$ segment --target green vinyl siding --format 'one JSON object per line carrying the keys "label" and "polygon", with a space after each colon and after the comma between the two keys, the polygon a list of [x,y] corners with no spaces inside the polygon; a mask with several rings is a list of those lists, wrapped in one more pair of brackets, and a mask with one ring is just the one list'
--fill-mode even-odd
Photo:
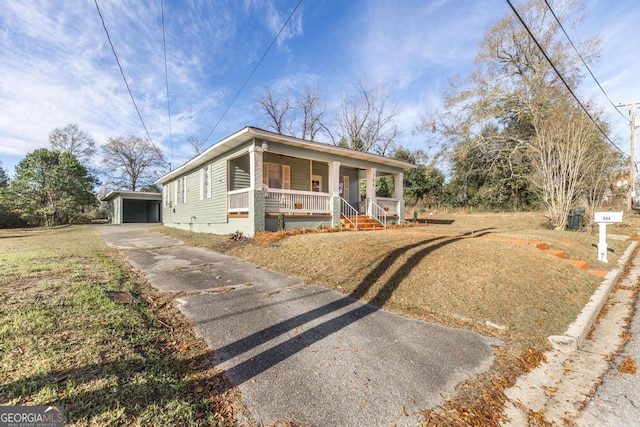
{"label": "green vinyl siding", "polygon": [[[227,183],[226,172],[226,159],[214,161],[211,165],[211,173],[210,177],[211,193],[211,198],[207,198],[201,199],[201,168],[197,168],[186,175],[186,203],[172,204],[172,208],[165,208],[163,215],[165,222],[182,223],[218,223],[227,222],[226,211],[226,198],[227,194],[226,187]],[[171,191],[175,191],[176,179],[168,184]]]}
{"label": "green vinyl siding", "polygon": [[232,191],[250,187],[250,159],[248,154],[229,160],[229,190]]}
{"label": "green vinyl siding", "polygon": [[264,158],[264,162],[284,165],[288,165],[290,169],[291,190],[306,191],[310,191],[310,183],[311,179],[310,168],[310,163],[308,159],[289,157],[271,153],[265,153]]}
{"label": "green vinyl siding", "polygon": [[210,205],[211,213],[213,218],[212,222],[216,223],[227,222],[227,175],[226,171],[227,163],[227,159],[217,159],[212,166],[212,196]]}

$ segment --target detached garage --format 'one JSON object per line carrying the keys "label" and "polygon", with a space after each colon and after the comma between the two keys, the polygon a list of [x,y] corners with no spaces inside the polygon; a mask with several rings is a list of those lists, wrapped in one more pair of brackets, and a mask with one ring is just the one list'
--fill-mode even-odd
{"label": "detached garage", "polygon": [[101,199],[108,203],[108,221],[112,224],[135,223],[161,223],[161,209],[162,197],[161,193],[124,191],[112,191]]}

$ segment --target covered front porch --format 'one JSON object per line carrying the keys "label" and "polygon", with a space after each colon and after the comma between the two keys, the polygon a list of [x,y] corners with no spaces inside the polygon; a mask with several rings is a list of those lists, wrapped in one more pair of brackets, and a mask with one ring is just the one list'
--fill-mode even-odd
{"label": "covered front porch", "polygon": [[[274,227],[272,219],[284,213],[288,227],[329,226],[336,226],[345,221],[353,224],[356,229],[358,215],[366,215],[385,227],[389,221],[404,221],[403,182],[403,173],[399,171],[386,171],[355,161],[354,162],[307,158],[290,154],[280,147],[263,144],[250,146],[247,152],[228,161],[227,213],[229,217],[253,217],[257,228],[268,230]],[[393,182],[391,197],[380,197],[376,195],[376,181],[383,178]]]}

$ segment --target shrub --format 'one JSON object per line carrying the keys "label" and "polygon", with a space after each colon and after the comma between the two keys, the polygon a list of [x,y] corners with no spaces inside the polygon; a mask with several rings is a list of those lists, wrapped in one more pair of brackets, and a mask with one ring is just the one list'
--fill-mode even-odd
{"label": "shrub", "polygon": [[284,213],[279,213],[278,216],[277,220],[278,222],[278,229],[279,231],[283,231],[286,229],[285,218]]}

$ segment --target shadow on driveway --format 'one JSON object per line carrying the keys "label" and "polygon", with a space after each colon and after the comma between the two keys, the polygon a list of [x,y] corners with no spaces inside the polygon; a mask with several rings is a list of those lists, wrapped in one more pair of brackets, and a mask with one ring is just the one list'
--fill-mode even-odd
{"label": "shadow on driveway", "polygon": [[[404,278],[430,254],[469,235],[432,237],[391,251],[377,264],[348,296],[281,275],[232,257],[188,247],[145,249],[141,246],[142,237],[134,238],[136,250],[124,250],[125,254],[147,277],[154,286],[162,290],[167,277],[172,277],[174,288],[177,280],[170,261],[185,269],[192,258],[194,273],[184,277],[195,283],[184,283],[184,289],[202,288],[202,292],[180,298],[181,312],[196,322],[198,331],[214,351],[216,361],[229,380],[241,390],[244,402],[258,420],[267,423],[280,419],[295,420],[313,425],[414,425],[420,422],[416,411],[433,407],[442,401],[442,397],[471,375],[487,369],[493,361],[491,346],[498,341],[464,330],[457,330],[406,318],[378,308],[387,302]],[[418,249],[386,280],[368,304],[360,300],[406,252]],[[213,274],[235,284],[228,289],[211,292],[208,285]],[[233,276],[240,274],[255,279],[241,284]],[[474,231],[474,236],[487,235],[491,229]]]}

